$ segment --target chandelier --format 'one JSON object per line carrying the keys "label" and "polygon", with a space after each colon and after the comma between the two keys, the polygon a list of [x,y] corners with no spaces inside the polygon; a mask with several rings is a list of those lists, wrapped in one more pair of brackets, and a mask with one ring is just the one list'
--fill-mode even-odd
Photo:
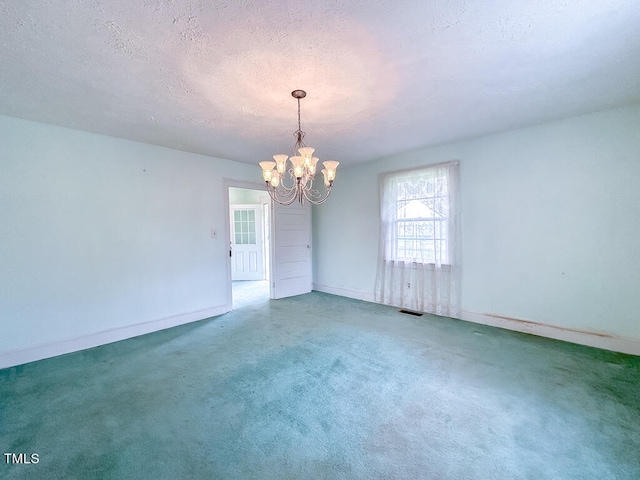
{"label": "chandelier", "polygon": [[[325,202],[329,196],[336,176],[336,171],[339,161],[323,161],[324,169],[320,170],[323,175],[326,192],[324,196],[317,190],[313,188],[313,183],[316,173],[316,166],[319,159],[313,156],[315,149],[305,145],[303,141],[305,134],[301,129],[300,118],[300,100],[306,96],[306,92],[302,90],[294,90],[291,94],[298,101],[298,130],[293,133],[296,140],[293,151],[293,155],[289,157],[283,154],[272,155],[275,161],[258,162],[263,171],[263,177],[268,193],[273,200],[282,205],[290,205],[296,200],[303,204],[305,200],[315,205],[319,205]],[[290,167],[287,172],[287,158],[290,162]]]}

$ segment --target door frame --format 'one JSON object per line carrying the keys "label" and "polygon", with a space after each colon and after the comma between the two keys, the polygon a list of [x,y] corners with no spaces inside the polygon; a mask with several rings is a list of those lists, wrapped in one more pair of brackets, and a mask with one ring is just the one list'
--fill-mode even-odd
{"label": "door frame", "polygon": [[[228,178],[223,178],[223,204],[225,211],[225,222],[224,235],[225,245],[229,251],[231,243],[230,232],[231,228],[229,211],[230,211],[229,197],[230,193],[230,187],[264,191],[266,193],[264,183],[245,181]],[[231,255],[226,263],[227,289],[226,295],[228,309],[230,312],[233,308],[232,279]],[[270,253],[268,261],[270,261],[267,278],[271,286],[272,264],[272,256]],[[270,211],[272,211],[273,200],[270,199]],[[269,249],[275,240],[271,237]],[[271,297],[271,287],[270,289],[270,299]]]}

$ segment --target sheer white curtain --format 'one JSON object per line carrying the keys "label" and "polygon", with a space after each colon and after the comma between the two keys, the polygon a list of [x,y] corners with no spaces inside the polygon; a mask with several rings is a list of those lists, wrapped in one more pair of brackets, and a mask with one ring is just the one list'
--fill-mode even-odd
{"label": "sheer white curtain", "polygon": [[461,224],[459,180],[459,162],[448,162],[418,169],[384,174],[380,176],[381,224],[379,256],[375,290],[375,298],[377,302],[409,309],[459,318],[461,311]]}

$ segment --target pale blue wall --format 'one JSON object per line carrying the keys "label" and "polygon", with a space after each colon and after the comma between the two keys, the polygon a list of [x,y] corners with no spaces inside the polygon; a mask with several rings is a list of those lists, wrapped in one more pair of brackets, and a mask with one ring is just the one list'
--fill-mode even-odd
{"label": "pale blue wall", "polygon": [[630,106],[513,131],[389,157],[373,163],[340,170],[332,195],[327,203],[314,209],[314,282],[321,288],[337,289],[357,298],[371,298],[373,294],[378,243],[378,200],[377,181],[378,173],[451,160],[460,160],[463,210],[463,311],[483,314],[495,314],[568,328],[604,332],[640,340],[640,295],[640,106]]}
{"label": "pale blue wall", "polygon": [[[372,297],[375,276],[378,236],[378,205],[377,176],[381,172],[455,159],[461,162],[464,240],[463,309],[470,312],[491,313],[555,325],[640,338],[637,289],[640,279],[640,109],[636,106],[572,118],[535,127],[390,157],[371,164],[341,169],[329,202],[314,209],[314,280],[319,285],[340,289],[351,296]],[[226,302],[228,251],[222,238],[211,240],[210,229],[224,230],[225,220],[223,177],[260,182],[255,166],[0,116],[0,352],[23,349],[222,305]]]}
{"label": "pale blue wall", "polygon": [[223,176],[244,180],[259,180],[259,169],[254,166],[83,132],[0,116],[0,332],[0,353],[90,335],[94,333],[226,305],[228,249],[223,237],[211,240],[211,228],[224,231],[227,212],[224,207]]}

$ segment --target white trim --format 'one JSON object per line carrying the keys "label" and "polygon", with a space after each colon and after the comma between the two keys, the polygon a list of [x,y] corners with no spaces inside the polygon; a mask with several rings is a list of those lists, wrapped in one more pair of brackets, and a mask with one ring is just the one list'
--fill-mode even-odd
{"label": "white trim", "polygon": [[339,296],[361,300],[373,303],[376,303],[374,297],[373,293],[366,293],[360,290],[356,290],[347,288],[339,287],[335,287],[323,285],[319,285],[314,283],[312,285],[312,289],[317,291],[331,294]]}
{"label": "white trim", "polygon": [[635,355],[640,355],[640,339],[618,337],[607,333],[574,329],[507,317],[489,313],[481,314],[463,310],[461,319],[467,321],[525,333],[608,350]]}
{"label": "white trim", "polygon": [[[251,190],[266,191],[263,183],[253,182],[225,177],[223,179],[223,197],[222,201],[224,210],[226,212],[223,238],[226,246],[230,246],[230,207],[229,196],[231,187]],[[231,255],[229,256],[226,265],[227,289],[226,296],[230,311],[233,305],[232,286]],[[271,276],[272,270],[270,265],[269,272],[269,276],[268,281],[271,286]],[[270,235],[270,245],[275,241],[273,235]],[[272,253],[269,256],[269,262],[272,262]],[[273,298],[272,293],[269,298]]]}
{"label": "white trim", "polygon": [[52,343],[39,345],[0,353],[0,369],[6,368],[34,361],[57,356],[107,344],[150,333],[161,330],[227,313],[230,309],[227,304],[215,307],[211,307],[203,310],[195,311],[126,326],[110,329]]}

